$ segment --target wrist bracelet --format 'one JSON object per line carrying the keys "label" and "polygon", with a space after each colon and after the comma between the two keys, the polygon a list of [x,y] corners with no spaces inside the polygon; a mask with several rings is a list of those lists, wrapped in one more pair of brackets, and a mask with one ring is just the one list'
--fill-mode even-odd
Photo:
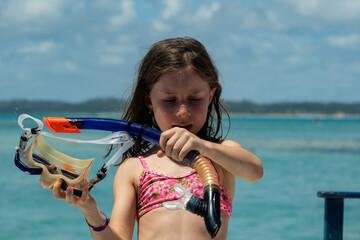
{"label": "wrist bracelet", "polygon": [[104,225],[103,225],[99,227],[94,227],[90,225],[86,219],[85,217],[85,219],[90,229],[97,232],[102,231],[107,227],[109,223],[109,219],[106,215],[105,213],[100,210],[99,210],[104,217],[105,217],[105,221]]}

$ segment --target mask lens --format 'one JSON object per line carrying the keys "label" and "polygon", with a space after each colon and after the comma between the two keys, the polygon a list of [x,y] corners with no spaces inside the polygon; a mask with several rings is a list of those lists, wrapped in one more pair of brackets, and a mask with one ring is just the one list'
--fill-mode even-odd
{"label": "mask lens", "polygon": [[31,145],[26,151],[19,154],[21,161],[29,167],[33,167],[42,168],[42,171],[40,179],[41,185],[45,188],[51,188],[56,181],[60,178],[64,179],[69,185],[75,188],[82,188],[82,181],[85,177],[87,179],[93,159],[88,159],[84,160],[76,159],[59,152],[54,149],[49,145],[39,133],[34,139]]}

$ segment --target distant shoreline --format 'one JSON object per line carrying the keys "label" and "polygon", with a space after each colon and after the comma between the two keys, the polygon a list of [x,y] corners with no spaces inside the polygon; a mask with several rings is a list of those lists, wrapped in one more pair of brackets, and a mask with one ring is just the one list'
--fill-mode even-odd
{"label": "distant shoreline", "polygon": [[[330,117],[339,118],[360,116],[360,103],[340,103],[334,102],[330,103],[314,102],[293,102],[267,103],[261,104],[248,101],[225,101],[224,104],[228,112],[235,115],[259,116],[292,117],[306,117],[313,118]],[[126,104],[125,100],[114,98],[99,98],[77,103],[70,103],[62,101],[30,100],[20,100],[0,101],[0,113],[12,113],[16,112],[39,113],[54,113],[58,112],[75,113],[118,113],[125,109]]]}
{"label": "distant shoreline", "polygon": [[251,118],[262,119],[260,118],[269,119],[305,119],[314,120],[337,119],[349,119],[360,120],[360,114],[334,114],[312,113],[297,113],[293,114],[283,113],[260,113],[256,114],[248,113],[240,113],[233,112],[229,113],[231,117],[244,118]]}

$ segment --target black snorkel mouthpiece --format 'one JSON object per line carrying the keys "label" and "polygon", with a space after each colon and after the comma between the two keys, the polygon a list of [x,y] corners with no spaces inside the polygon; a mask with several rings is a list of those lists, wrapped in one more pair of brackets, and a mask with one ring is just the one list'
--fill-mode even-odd
{"label": "black snorkel mouthpiece", "polygon": [[215,170],[205,157],[201,156],[197,151],[192,151],[185,157],[184,161],[191,166],[197,171],[201,178],[203,182],[204,188],[204,195],[203,200],[195,195],[191,197],[186,206],[186,210],[198,215],[202,216],[204,219],[206,228],[211,238],[214,238],[217,234],[221,226],[220,199],[220,191],[219,184]]}

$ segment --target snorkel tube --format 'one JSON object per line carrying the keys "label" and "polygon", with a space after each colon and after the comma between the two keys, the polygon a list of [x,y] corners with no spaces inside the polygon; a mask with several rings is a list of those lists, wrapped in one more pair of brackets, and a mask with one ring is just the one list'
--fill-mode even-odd
{"label": "snorkel tube", "polygon": [[[203,185],[204,198],[202,199],[189,193],[190,197],[185,202],[185,209],[204,218],[206,228],[211,238],[214,238],[217,234],[221,226],[220,211],[220,191],[219,184],[215,170],[205,157],[201,156],[197,151],[190,151],[184,159],[186,163],[195,169],[202,179]],[[43,120],[51,131],[58,133],[80,133],[80,129],[112,131],[125,131],[138,140],[142,139],[159,146],[159,143],[161,132],[144,125],[120,120],[97,118],[60,118],[48,117]]]}
{"label": "snorkel tube", "polygon": [[204,218],[206,228],[211,237],[214,238],[218,232],[221,226],[220,213],[220,191],[219,184],[215,170],[213,166],[209,163],[205,157],[201,155],[196,151],[190,151],[186,156],[184,160],[187,164],[191,166],[197,171],[201,178],[203,183],[203,188],[204,198],[202,199],[196,196],[197,195],[192,195],[186,205],[186,210],[201,216]]}

